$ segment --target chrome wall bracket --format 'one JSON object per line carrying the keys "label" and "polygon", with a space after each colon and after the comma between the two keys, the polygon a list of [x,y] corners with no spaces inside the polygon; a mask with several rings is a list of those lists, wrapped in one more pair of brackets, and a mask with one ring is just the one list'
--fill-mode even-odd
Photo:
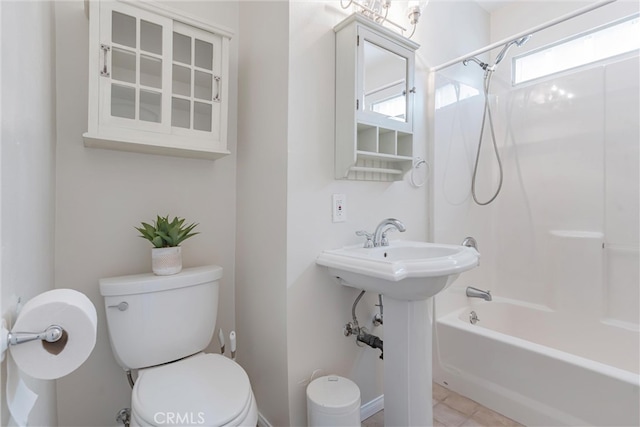
{"label": "chrome wall bracket", "polygon": [[3,318],[0,330],[0,353],[1,351],[0,361],[4,360],[5,353],[9,346],[16,345],[37,340],[52,343],[59,341],[64,336],[64,329],[57,325],[52,325],[48,327],[43,331],[38,333],[30,332],[13,332],[8,330],[6,326],[6,322]]}

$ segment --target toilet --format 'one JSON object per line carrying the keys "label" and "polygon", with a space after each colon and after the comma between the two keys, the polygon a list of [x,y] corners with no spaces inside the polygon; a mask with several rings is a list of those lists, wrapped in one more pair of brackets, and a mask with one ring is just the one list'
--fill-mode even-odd
{"label": "toilet", "polygon": [[256,426],[258,418],[257,406],[247,374],[236,362],[220,354],[203,353],[214,335],[218,305],[219,281],[222,276],[222,268],[217,265],[185,269],[176,275],[164,276],[145,274],[99,279],[100,292],[104,298],[108,330],[112,350],[117,362],[126,371],[139,370],[131,396],[131,426],[168,426],[172,425],[229,426]]}

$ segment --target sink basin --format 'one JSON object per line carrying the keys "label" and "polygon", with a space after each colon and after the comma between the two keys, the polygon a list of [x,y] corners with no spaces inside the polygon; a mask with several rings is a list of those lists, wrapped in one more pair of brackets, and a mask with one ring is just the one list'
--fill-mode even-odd
{"label": "sink basin", "polygon": [[460,273],[478,266],[479,254],[475,249],[464,246],[399,240],[390,242],[389,246],[370,248],[364,248],[360,244],[339,249],[323,251],[316,260],[317,264],[328,267],[329,273],[340,280],[343,285],[374,292],[400,300],[421,300],[429,298],[453,283]]}

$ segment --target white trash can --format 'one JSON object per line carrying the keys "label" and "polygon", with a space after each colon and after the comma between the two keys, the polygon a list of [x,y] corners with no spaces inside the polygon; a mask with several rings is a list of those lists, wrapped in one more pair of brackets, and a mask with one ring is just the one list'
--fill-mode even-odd
{"label": "white trash can", "polygon": [[307,388],[307,408],[308,424],[310,427],[329,426],[338,426],[361,427],[360,412],[361,400],[359,387],[352,381],[339,376],[331,375],[318,378],[312,381]]}

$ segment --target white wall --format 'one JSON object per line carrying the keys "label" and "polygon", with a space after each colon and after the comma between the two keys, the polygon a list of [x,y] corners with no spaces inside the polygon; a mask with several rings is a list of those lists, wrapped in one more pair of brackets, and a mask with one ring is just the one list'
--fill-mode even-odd
{"label": "white wall", "polygon": [[[430,209],[428,202],[430,185],[416,189],[409,184],[407,175],[404,181],[389,183],[333,180],[334,132],[334,34],[332,28],[348,14],[337,2],[295,1],[290,5],[290,75],[289,106],[287,264],[288,307],[287,311],[289,379],[291,425],[301,425],[306,421],[304,385],[315,369],[322,369],[323,374],[334,373],[348,377],[360,386],[363,405],[383,393],[382,364],[377,350],[357,347],[353,339],[342,336],[342,327],[350,318],[351,306],[359,291],[335,284],[324,269],[315,265],[315,259],[321,250],[362,242],[354,233],[361,229],[372,231],[383,218],[395,217],[403,221],[407,227],[406,233],[390,235],[392,239],[429,239]],[[430,101],[428,68],[456,56],[456,49],[474,48],[478,40],[464,31],[466,19],[487,16],[474,4],[435,1],[429,4],[413,39],[422,45],[417,54],[414,145],[415,156],[429,157],[431,130],[427,126]],[[383,327],[374,328],[370,322],[376,311],[377,295],[368,295],[358,304],[358,319],[375,334],[384,337]],[[346,194],[347,222],[331,223],[331,196],[334,192]],[[462,23],[454,28],[447,24],[455,20]]]}
{"label": "white wall", "polygon": [[[19,296],[23,303],[40,293],[52,289],[54,282],[54,248],[55,118],[54,25],[53,4],[47,1],[37,2],[22,2],[4,1],[0,3],[1,25],[1,85],[2,89],[1,112],[2,125],[1,144],[1,193],[2,213],[1,303],[2,316],[10,325],[15,319],[15,305]],[[55,381],[33,380],[25,376],[25,383],[39,396],[29,418],[30,425],[56,425]],[[9,425],[9,413],[3,397],[1,407],[1,425]],[[0,395],[5,396],[7,372],[3,361]]]}
{"label": "white wall", "polygon": [[286,291],[287,185],[287,116],[289,43],[288,2],[244,2],[240,3],[238,123],[236,298],[238,345],[238,361],[248,372],[261,414],[274,425],[289,425],[287,375],[287,295]]}
{"label": "white wall", "polygon": [[[333,27],[348,15],[336,2],[295,1],[295,2],[241,3],[240,100],[239,104],[237,293],[238,329],[246,339],[247,350],[239,359],[250,375],[261,412],[273,425],[306,425],[305,386],[315,370],[317,375],[333,373],[352,378],[360,387],[364,404],[382,394],[382,365],[378,351],[356,346],[354,340],[343,337],[341,328],[351,317],[351,306],[359,291],[337,285],[321,267],[316,266],[315,259],[321,250],[360,242],[354,231],[361,229],[373,230],[379,221],[387,217],[397,217],[406,223],[408,232],[391,238],[426,239],[428,226],[428,188],[412,189],[407,180],[393,183],[338,181],[333,179],[334,135],[334,101],[335,45]],[[360,321],[382,337],[382,328],[373,328],[371,322],[378,296],[370,295],[361,300],[358,310]],[[347,195],[347,222],[331,223],[331,196],[334,192]],[[427,77],[424,65],[415,82],[421,95],[416,101],[417,117],[425,117]],[[416,155],[427,156],[427,137],[426,120],[418,120],[416,127]]]}
{"label": "white wall", "polygon": [[[150,245],[132,228],[141,222],[153,220],[156,214],[180,216],[200,224],[196,230],[202,233],[182,244],[185,267],[216,263],[224,268],[224,276],[221,282],[218,323],[227,333],[235,327],[234,293],[236,200],[237,58],[238,40],[231,40],[230,61],[229,156],[213,161],[149,155],[87,148],[83,146],[82,133],[87,130],[88,74],[88,23],[82,2],[77,1],[55,2],[56,32],[57,108],[58,113],[56,195],[55,286],[76,289],[86,294],[96,306],[98,314],[98,337],[95,349],[85,364],[72,374],[57,381],[58,401],[58,425],[97,426],[115,425],[115,416],[119,409],[130,406],[130,390],[124,372],[115,362],[108,340],[103,301],[99,293],[98,278],[150,271]],[[168,4],[198,18],[238,31],[238,5],[234,2],[181,2]],[[216,343],[210,350],[218,351]]]}
{"label": "white wall", "polygon": [[[275,425],[303,425],[306,421],[304,386],[314,370],[348,376],[361,386],[363,404],[382,393],[382,364],[375,349],[361,348],[342,336],[342,329],[358,291],[335,284],[314,261],[320,250],[360,242],[353,232],[362,228],[372,230],[381,219],[394,216],[406,223],[408,232],[392,238],[425,239],[429,233],[428,186],[416,190],[405,181],[391,183],[337,181],[333,179],[334,129],[334,26],[348,14],[335,2],[255,2],[179,2],[173,6],[239,31],[231,44],[231,95],[238,89],[238,102],[230,107],[230,149],[234,155],[212,162],[83,148],[81,135],[86,129],[88,26],[81,1],[55,3],[57,93],[57,139],[55,271],[55,287],[70,287],[86,293],[96,305],[99,315],[98,343],[91,357],[78,371],[57,382],[59,425],[113,425],[116,412],[129,404],[129,389],[124,374],[113,359],[107,338],[104,311],[96,280],[101,277],[149,271],[149,248],[132,227],[158,213],[179,215],[200,223],[201,235],[184,244],[186,266],[215,262],[225,267],[218,324],[228,331],[237,326],[239,361],[248,370],[262,414]],[[459,4],[449,7],[436,1],[432,3],[414,39],[425,46],[418,52],[415,145],[416,156],[428,157],[427,99],[428,67],[450,58],[461,40],[453,36],[442,39],[443,23],[460,13]],[[347,194],[347,223],[333,224],[330,218],[331,194]],[[360,320],[382,337],[382,328],[371,327],[376,295],[364,297],[357,310]],[[165,188],[175,192],[167,197]],[[55,226],[50,218],[48,231]]]}
{"label": "white wall", "polygon": [[[45,44],[41,51],[51,52],[50,8],[55,7],[56,33],[57,143],[55,177],[55,224],[53,218],[53,121],[39,122],[43,138],[35,138],[45,155],[32,157],[36,164],[14,169],[24,157],[5,146],[6,80],[24,76],[24,69],[3,66],[3,195],[3,311],[17,287],[11,288],[14,266],[6,267],[7,243],[16,237],[4,224],[30,220],[41,225],[48,244],[22,247],[22,251],[38,253],[43,269],[28,269],[30,283],[51,283],[52,259],[40,248],[54,247],[52,230],[55,226],[55,286],[78,289],[89,296],[99,311],[99,333],[97,346],[87,363],[72,375],[58,381],[58,425],[113,425],[116,412],[129,404],[129,389],[123,371],[115,363],[108,343],[103,306],[96,281],[101,277],[149,271],[149,247],[132,227],[162,212],[199,222],[202,234],[184,243],[186,266],[215,263],[224,267],[218,326],[238,331],[238,359],[249,374],[261,413],[272,425],[305,425],[305,383],[316,369],[352,378],[361,388],[363,404],[382,394],[382,363],[377,350],[359,347],[341,334],[358,291],[337,285],[314,261],[321,250],[360,242],[353,232],[360,229],[372,230],[381,219],[394,216],[406,223],[408,232],[391,238],[422,239],[459,243],[465,235],[490,229],[489,211],[480,211],[466,202],[436,212],[437,218],[451,214],[455,222],[436,223],[434,235],[429,233],[433,209],[429,204],[430,191],[435,192],[435,205],[445,201],[437,180],[420,189],[411,188],[407,180],[393,183],[338,181],[333,179],[334,131],[334,26],[346,16],[338,2],[292,1],[287,2],[175,2],[170,5],[238,31],[231,44],[230,156],[213,162],[83,148],[81,135],[86,129],[88,26],[81,2],[28,3],[42,22],[35,34],[31,25],[24,38]],[[431,1],[413,39],[422,45],[417,55],[415,154],[433,160],[431,144],[450,150],[428,126],[430,113],[429,68],[489,43],[489,15],[473,2]],[[42,86],[31,85],[33,102],[25,104],[15,122],[32,117],[33,105],[43,109],[38,117],[52,117],[52,87],[41,61],[29,68]],[[359,303],[358,318],[382,338],[384,329],[371,326],[377,296],[369,295]],[[526,27],[559,12],[539,9],[511,16],[510,25]],[[331,194],[347,194],[347,223],[331,223]],[[480,87],[479,71],[456,65],[444,74]],[[4,183],[27,171],[42,172],[19,193]],[[7,56],[5,32],[20,31],[20,19],[6,18],[8,7],[3,3],[3,62]],[[55,425],[55,398],[36,412],[43,425]],[[468,174],[471,141],[451,158],[461,162],[462,172]],[[448,292],[455,296],[476,277],[473,272],[462,276]],[[18,215],[10,212],[5,204],[21,202],[23,194],[30,197]],[[494,25],[491,33],[496,39],[513,29]],[[20,91],[7,103],[25,99]],[[467,131],[473,126],[461,120]]]}

